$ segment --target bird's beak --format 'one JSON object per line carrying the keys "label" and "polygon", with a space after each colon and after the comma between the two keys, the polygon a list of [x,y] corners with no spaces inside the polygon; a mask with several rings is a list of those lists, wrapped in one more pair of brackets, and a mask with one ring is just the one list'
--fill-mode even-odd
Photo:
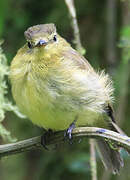
{"label": "bird's beak", "polygon": [[40,40],[37,44],[37,46],[43,46],[47,45],[47,42],[44,40]]}

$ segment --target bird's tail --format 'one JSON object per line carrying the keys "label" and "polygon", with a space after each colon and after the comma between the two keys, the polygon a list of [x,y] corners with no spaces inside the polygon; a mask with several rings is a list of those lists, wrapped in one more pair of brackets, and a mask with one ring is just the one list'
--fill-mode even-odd
{"label": "bird's tail", "polygon": [[[109,170],[115,174],[118,174],[120,169],[120,168],[124,166],[124,163],[122,158],[120,154],[120,150],[119,147],[117,147],[115,143],[114,145],[110,144],[110,142],[103,140],[99,140],[101,139],[97,140],[96,139],[98,147],[101,158],[105,167]],[[109,125],[110,125],[110,129],[119,133],[125,135],[125,134],[118,126],[114,121],[111,121]]]}
{"label": "bird's tail", "polygon": [[112,147],[111,147],[110,143],[106,142],[108,141],[102,140],[98,139],[100,140],[96,140],[98,147],[101,158],[105,167],[105,168],[109,170],[115,174],[118,174],[121,167],[123,167],[124,163],[122,158],[121,158],[119,150],[115,147],[116,148]]}

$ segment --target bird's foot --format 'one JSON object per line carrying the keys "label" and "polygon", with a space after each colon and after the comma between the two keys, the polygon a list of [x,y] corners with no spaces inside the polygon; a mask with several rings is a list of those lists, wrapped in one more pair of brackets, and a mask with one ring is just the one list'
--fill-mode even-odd
{"label": "bird's foot", "polygon": [[41,145],[47,150],[49,150],[46,145],[47,143],[47,137],[51,136],[53,133],[54,132],[50,129],[44,133],[41,138]]}
{"label": "bird's foot", "polygon": [[77,119],[77,117],[70,125],[68,129],[65,131],[64,135],[65,139],[67,136],[71,145],[72,143],[72,132],[75,127],[76,127],[75,123]]}

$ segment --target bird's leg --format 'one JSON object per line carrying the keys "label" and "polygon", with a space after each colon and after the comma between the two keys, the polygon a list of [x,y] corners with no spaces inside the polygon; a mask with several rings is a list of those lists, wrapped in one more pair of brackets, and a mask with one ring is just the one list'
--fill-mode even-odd
{"label": "bird's leg", "polygon": [[64,137],[68,137],[68,139],[69,139],[71,144],[72,144],[72,140],[71,142],[72,138],[72,132],[75,127],[76,127],[75,123],[76,123],[78,117],[76,116],[75,120],[70,124],[69,128],[65,131],[64,136]]}
{"label": "bird's leg", "polygon": [[47,150],[49,150],[46,145],[46,143],[47,137],[52,135],[53,133],[54,132],[50,129],[44,133],[41,138],[41,145]]}

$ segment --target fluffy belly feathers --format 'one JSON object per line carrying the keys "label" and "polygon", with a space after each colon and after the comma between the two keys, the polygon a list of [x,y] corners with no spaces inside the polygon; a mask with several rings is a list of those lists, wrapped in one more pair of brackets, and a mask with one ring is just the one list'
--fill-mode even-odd
{"label": "fluffy belly feathers", "polygon": [[[43,80],[38,77],[34,79],[33,76],[28,74],[27,77],[24,76],[18,80],[12,83],[12,90],[15,101],[18,106],[23,113],[28,116],[29,119],[35,124],[46,129],[61,130],[67,129],[72,122],[77,118],[76,126],[92,126],[104,122],[103,117],[103,112],[102,107],[103,109],[104,104],[98,104],[97,99],[93,98],[92,96],[96,97],[95,96],[96,90],[94,90],[91,93],[91,97],[88,98],[87,95],[88,90],[84,79],[82,83],[81,77],[78,83],[73,82],[75,79],[67,81],[63,80],[64,84],[60,79],[60,82],[56,81],[56,77],[46,79],[46,81],[42,82]],[[78,79],[77,76],[74,78]]]}

